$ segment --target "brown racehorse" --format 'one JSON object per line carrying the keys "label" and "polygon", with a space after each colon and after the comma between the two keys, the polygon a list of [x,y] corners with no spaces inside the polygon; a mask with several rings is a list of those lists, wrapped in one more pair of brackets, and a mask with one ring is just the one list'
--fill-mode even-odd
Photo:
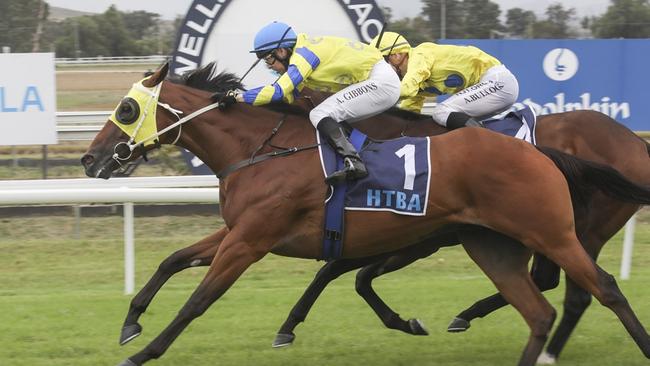
{"label": "brown racehorse", "polygon": [[[646,357],[650,358],[650,338],[611,276],[598,267],[583,249],[576,235],[568,179],[572,193],[595,187],[621,199],[642,203],[650,203],[650,190],[634,184],[612,169],[549,150],[543,154],[528,144],[486,130],[474,128],[455,131],[430,140],[431,164],[439,189],[431,192],[426,202],[427,214],[421,217],[401,216],[385,212],[351,212],[347,214],[343,259],[371,258],[374,262],[381,256],[421,242],[448,224],[473,224],[491,228],[524,244],[519,251],[512,247],[507,261],[497,262],[473,251],[473,246],[465,246],[468,253],[495,284],[504,297],[521,313],[532,331],[519,362],[520,365],[533,365],[541,351],[556,314],[531,280],[527,270],[528,249],[539,252],[557,264],[575,281],[616,314]],[[240,164],[244,166],[222,179],[220,186],[221,213],[228,228],[208,239],[206,243],[224,236],[204,278],[170,325],[145,348],[120,364],[140,365],[163,354],[191,321],[204,313],[213,302],[220,298],[247,268],[270,252],[287,256],[313,259],[321,257],[322,203],[327,191],[315,149],[287,149],[283,157],[255,165],[246,165],[256,153],[272,153],[275,146],[308,147],[316,143],[315,134],[304,114],[238,105],[225,112],[210,108],[210,93],[191,87],[197,81],[188,77],[185,85],[163,81],[168,70],[167,64],[142,83],[150,96],[143,106],[124,99],[115,114],[135,117],[152,115],[149,105],[157,111],[154,123],[161,134],[160,143],[175,143],[193,152],[213,170],[218,172]],[[155,144],[140,150],[125,145],[130,138],[112,122],[108,122],[97,136],[82,159],[87,175],[107,179],[120,164],[137,158],[143,149],[153,149]],[[189,113],[182,128],[172,128],[179,117],[177,111]],[[540,208],[530,191],[545,199],[546,205]],[[489,188],[474,183],[489,180]],[[192,112],[201,109],[206,113]]]}

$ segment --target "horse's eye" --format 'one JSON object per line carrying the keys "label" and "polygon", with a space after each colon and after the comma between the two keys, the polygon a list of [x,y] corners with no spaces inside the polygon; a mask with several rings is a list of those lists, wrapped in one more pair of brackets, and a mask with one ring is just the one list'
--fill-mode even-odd
{"label": "horse's eye", "polygon": [[123,124],[128,125],[134,123],[138,118],[140,114],[140,109],[137,101],[132,98],[128,97],[123,99],[116,113],[116,117],[117,121]]}

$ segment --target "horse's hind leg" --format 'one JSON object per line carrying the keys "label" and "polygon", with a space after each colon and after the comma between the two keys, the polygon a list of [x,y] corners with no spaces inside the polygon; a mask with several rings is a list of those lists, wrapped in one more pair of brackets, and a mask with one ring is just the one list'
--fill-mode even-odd
{"label": "horse's hind leg", "polygon": [[295,338],[294,329],[299,323],[304,321],[309,311],[321,293],[330,282],[345,273],[350,271],[378,261],[383,261],[387,255],[380,255],[371,257],[361,258],[333,260],[324,265],[318,272],[310,284],[301,297],[291,310],[287,318],[278,331],[275,339],[272,345],[274,348],[287,346],[292,344]]}
{"label": "horse's hind leg", "polygon": [[[522,366],[533,366],[542,351],[555,318],[555,311],[532,281],[528,273],[528,260],[530,256],[529,249],[512,239],[485,229],[464,232],[460,234],[460,238],[466,251],[469,255],[492,281],[508,303],[512,304],[516,308],[526,321],[531,331],[528,342],[518,364]],[[483,250],[489,245],[490,250]]]}
{"label": "horse's hind leg", "polygon": [[566,279],[566,289],[561,320],[548,343],[546,351],[541,354],[538,360],[538,364],[555,364],[559,354],[565,345],[587,307],[588,307],[592,300],[592,296],[588,292],[581,288],[567,276]]}
{"label": "horse's hind leg", "polygon": [[566,276],[566,285],[562,317],[551,338],[547,346],[546,351],[542,354],[538,360],[538,364],[555,364],[558,357],[579,321],[587,308],[592,302],[592,295],[576,284],[570,277]]}
{"label": "horse's hind leg", "polygon": [[[466,331],[471,326],[470,322],[478,317],[482,318],[491,313],[509,304],[500,293],[497,293],[476,302],[471,306],[460,313],[452,320],[446,331],[454,333]],[[533,281],[541,292],[558,287],[559,279],[560,271],[558,266],[543,256],[536,254],[534,257],[533,265],[530,272]],[[483,247],[479,250],[493,250],[489,247]]]}
{"label": "horse's hind leg", "polygon": [[614,278],[595,264],[580,244],[574,232],[564,232],[563,246],[554,246],[552,251],[529,242],[538,251],[546,251],[546,255],[563,269],[568,276],[580,286],[596,297],[601,304],[609,308],[616,314],[645,356],[650,359],[650,337],[631,308],[627,300],[618,287]]}
{"label": "horse's hind leg", "polygon": [[[619,230],[637,210],[637,205],[624,204],[607,199],[607,202],[598,202],[593,205],[600,209],[589,212],[588,216],[590,225],[582,232],[581,241],[588,254],[596,261],[602,248]],[[561,319],[548,344],[546,351],[537,362],[543,364],[552,364],[556,361],[577,324],[592,300],[591,295],[567,277],[563,313]]]}
{"label": "horse's hind leg", "polygon": [[120,340],[120,344],[124,345],[136,337],[141,334],[142,328],[138,321],[139,317],[144,313],[156,294],[168,279],[178,272],[190,267],[205,266],[209,265],[212,261],[220,243],[228,232],[227,228],[223,228],[198,242],[183,249],[177,251],[168,257],[161,263],[156,271],[146,284],[131,301],[129,309],[121,331]]}

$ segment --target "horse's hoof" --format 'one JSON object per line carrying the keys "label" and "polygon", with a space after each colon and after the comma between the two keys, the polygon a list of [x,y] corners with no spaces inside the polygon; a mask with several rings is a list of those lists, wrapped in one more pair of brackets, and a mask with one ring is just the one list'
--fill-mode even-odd
{"label": "horse's hoof", "polygon": [[272,345],[273,348],[279,348],[289,346],[294,342],[295,336],[293,333],[289,334],[278,333]]}
{"label": "horse's hoof", "polygon": [[459,332],[463,332],[470,328],[470,323],[466,320],[461,318],[455,317],[449,325],[447,329],[448,332],[456,333]]}
{"label": "horse's hoof", "polygon": [[136,323],[134,324],[128,325],[123,327],[121,332],[119,345],[123,345],[127,343],[135,338],[141,334],[142,330],[142,328],[140,324]]}
{"label": "horse's hoof", "polygon": [[429,335],[429,334],[426,328],[422,322],[418,319],[409,319],[408,322],[411,332],[411,334],[416,335],[420,335],[424,336]]}
{"label": "horse's hoof", "polygon": [[552,365],[556,364],[557,358],[556,360],[556,356],[552,355],[545,351],[539,355],[539,356],[537,360],[537,364],[544,365]]}
{"label": "horse's hoof", "polygon": [[129,359],[127,359],[125,360],[116,366],[140,366],[138,365]]}

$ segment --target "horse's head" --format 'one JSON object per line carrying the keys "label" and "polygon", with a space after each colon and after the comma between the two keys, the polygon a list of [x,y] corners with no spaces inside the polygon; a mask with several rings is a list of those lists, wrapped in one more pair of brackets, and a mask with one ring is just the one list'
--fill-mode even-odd
{"label": "horse's head", "polygon": [[146,157],[146,152],[160,146],[157,134],[158,128],[157,109],[164,108],[174,114],[174,110],[159,101],[161,87],[170,67],[166,64],[150,76],[134,84],[129,92],[120,102],[104,126],[95,138],[81,160],[87,176],[108,179],[116,169],[129,162],[133,161],[142,156]]}
{"label": "horse's head", "polygon": [[[86,154],[82,157],[81,162],[88,176],[108,179],[115,169],[142,156],[146,157],[146,152],[158,147],[162,144],[178,144],[183,147],[185,133],[179,126],[217,107],[219,103],[213,103],[210,97],[212,93],[230,90],[242,89],[240,78],[233,74],[226,72],[216,73],[216,63],[212,63],[180,76],[172,76],[165,82],[169,68],[167,64],[147,78],[134,84],[130,91],[121,101],[105,125],[92,142]],[[185,114],[183,110],[193,112]]]}

